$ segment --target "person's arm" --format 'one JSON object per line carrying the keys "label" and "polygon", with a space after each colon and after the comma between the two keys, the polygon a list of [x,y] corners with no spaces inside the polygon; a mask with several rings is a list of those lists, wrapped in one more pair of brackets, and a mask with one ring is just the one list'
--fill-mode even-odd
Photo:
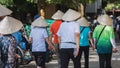
{"label": "person's arm", "polygon": [[79,50],[79,44],[80,38],[79,40],[80,36],[80,33],[75,33],[75,37],[76,47],[76,52],[74,54],[75,57],[78,56]]}
{"label": "person's arm", "polygon": [[117,52],[116,42],[115,44],[115,39],[110,39],[111,44],[112,44],[114,54],[115,53]]}
{"label": "person's arm", "polygon": [[60,44],[61,43],[61,39],[59,35],[58,37],[58,43]]}
{"label": "person's arm", "polygon": [[53,31],[52,26],[52,25],[50,27],[50,34],[49,39],[52,44]]}
{"label": "person's arm", "polygon": [[49,40],[49,38],[47,36],[45,39],[49,46],[50,51],[51,50],[55,50],[55,48]]}
{"label": "person's arm", "polygon": [[31,43],[32,43],[32,37],[29,37],[28,42]]}
{"label": "person's arm", "polygon": [[52,43],[53,34],[50,32],[49,41]]}
{"label": "person's arm", "polygon": [[92,32],[90,30],[89,35],[89,39],[91,46],[93,49],[94,50],[95,49],[94,42],[92,35]]}
{"label": "person's arm", "polygon": [[80,27],[78,23],[76,23],[75,26],[75,38],[76,48],[76,52],[74,54],[75,58],[77,55],[78,57],[79,49],[80,44],[79,46],[80,42]]}
{"label": "person's arm", "polygon": [[117,51],[117,49],[115,39],[114,29],[112,28],[111,27],[110,36],[110,41],[112,45],[113,49],[113,52],[116,53]]}
{"label": "person's arm", "polygon": [[116,31],[118,31],[120,27],[119,28],[119,24],[117,24],[116,29]]}

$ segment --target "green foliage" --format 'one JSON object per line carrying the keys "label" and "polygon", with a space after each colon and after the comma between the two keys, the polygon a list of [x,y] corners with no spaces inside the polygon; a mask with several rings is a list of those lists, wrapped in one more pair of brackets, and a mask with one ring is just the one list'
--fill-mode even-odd
{"label": "green foliage", "polygon": [[114,8],[115,8],[115,4],[113,3],[109,4],[107,4],[107,6],[105,8],[106,11],[108,11]]}
{"label": "green foliage", "polygon": [[107,11],[114,9],[120,9],[120,4],[118,3],[111,3],[107,4],[107,6],[105,8],[106,12]]}
{"label": "green foliage", "polygon": [[25,0],[28,2],[33,3],[37,3],[39,1],[37,0]]}
{"label": "green foliage", "polygon": [[[67,6],[74,7],[75,3],[72,2],[75,1],[78,3],[83,3],[83,4],[95,2],[97,0],[43,0],[47,3],[48,3],[52,4],[50,3],[55,4],[63,4]],[[5,5],[8,6],[15,5],[13,4],[20,5],[24,5],[22,4],[27,2],[32,3],[38,3],[39,0],[0,0],[0,3]]]}
{"label": "green foliage", "polygon": [[6,6],[13,6],[14,3],[13,0],[0,0],[0,4],[2,4]]}

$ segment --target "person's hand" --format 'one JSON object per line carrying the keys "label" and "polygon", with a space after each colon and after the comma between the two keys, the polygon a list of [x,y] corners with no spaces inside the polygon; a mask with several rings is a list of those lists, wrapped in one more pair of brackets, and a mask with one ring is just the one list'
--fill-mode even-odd
{"label": "person's hand", "polygon": [[75,49],[74,52],[74,57],[77,57],[79,53],[79,49]]}
{"label": "person's hand", "polygon": [[116,53],[118,51],[117,48],[113,48],[113,52]]}
{"label": "person's hand", "polygon": [[74,57],[77,57],[79,53],[79,51],[75,51],[74,53]]}
{"label": "person's hand", "polygon": [[93,51],[95,50],[95,45],[90,46],[92,47]]}
{"label": "person's hand", "polygon": [[48,49],[51,50],[55,51],[55,47],[53,45],[49,45]]}
{"label": "person's hand", "polygon": [[15,58],[17,59],[21,57],[17,54],[15,54]]}

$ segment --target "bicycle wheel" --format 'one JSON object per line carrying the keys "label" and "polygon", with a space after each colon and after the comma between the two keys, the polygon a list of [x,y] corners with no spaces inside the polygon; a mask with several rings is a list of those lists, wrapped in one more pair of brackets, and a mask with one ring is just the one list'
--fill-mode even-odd
{"label": "bicycle wheel", "polygon": [[20,46],[17,46],[17,51],[16,51],[18,55],[17,61],[17,65],[22,65],[24,55],[24,51],[22,50]]}

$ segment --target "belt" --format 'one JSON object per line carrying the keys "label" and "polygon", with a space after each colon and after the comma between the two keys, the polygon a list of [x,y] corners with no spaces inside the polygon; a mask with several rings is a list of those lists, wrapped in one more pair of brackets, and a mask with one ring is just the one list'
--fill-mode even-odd
{"label": "belt", "polygon": [[74,42],[61,42],[64,43],[69,43],[77,45],[76,44],[75,42]]}

